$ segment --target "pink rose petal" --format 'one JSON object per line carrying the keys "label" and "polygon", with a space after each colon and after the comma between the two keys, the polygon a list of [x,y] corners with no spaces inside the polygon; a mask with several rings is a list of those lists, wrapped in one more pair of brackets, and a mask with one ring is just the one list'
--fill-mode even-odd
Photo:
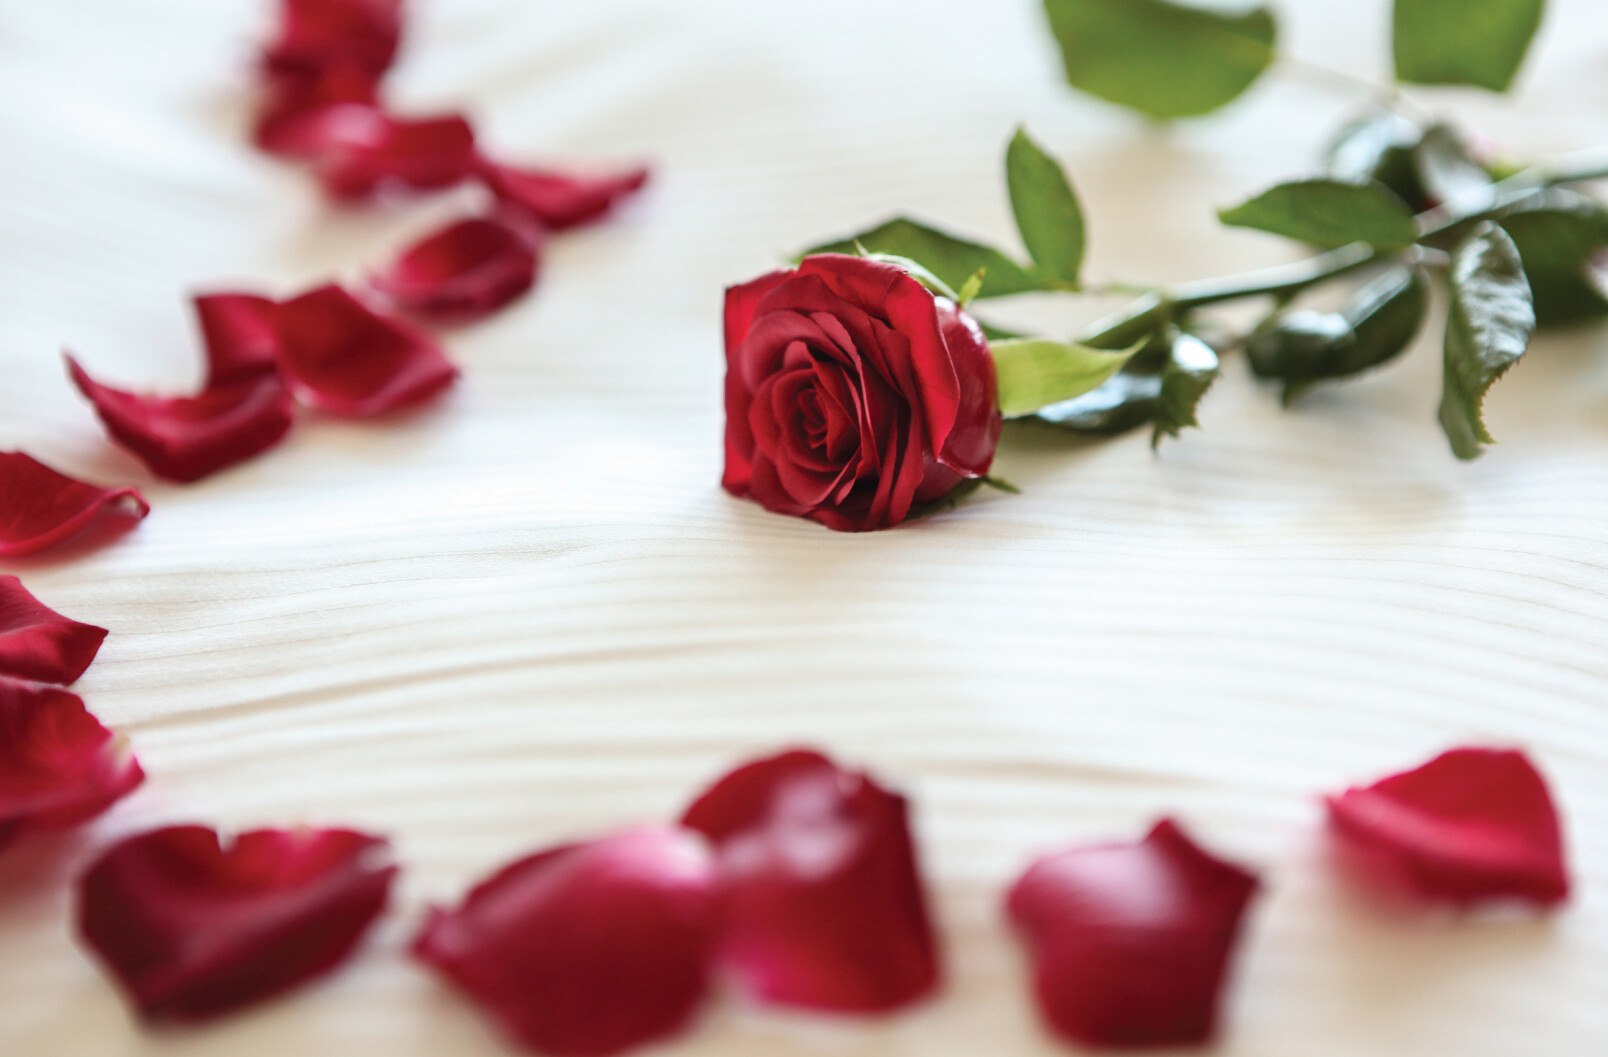
{"label": "pink rose petal", "polygon": [[643,828],[582,844],[558,847],[515,862],[473,889],[458,910],[434,910],[414,946],[415,954],[465,991],[520,1045],[559,1057],[592,1057],[614,1053],[673,1034],[687,1023],[705,994],[714,905],[714,875],[707,848],[695,834],[672,828]]}
{"label": "pink rose petal", "polygon": [[644,167],[612,175],[598,176],[581,176],[552,170],[524,169],[501,165],[482,159],[479,172],[488,186],[502,202],[527,210],[551,230],[559,230],[587,223],[602,217],[620,200],[639,190],[647,181],[650,171]]}
{"label": "pink rose petal", "polygon": [[722,888],[721,960],[733,969],[748,990],[768,1002],[834,1011],[871,1012],[888,1010],[925,997],[937,986],[939,975],[933,935],[908,823],[907,802],[863,773],[845,771],[817,752],[794,751],[746,764],[721,779],[689,808],[682,823],[708,836],[716,848]]}
{"label": "pink rose petal", "polygon": [[335,415],[358,417],[372,416],[428,399],[451,384],[458,373],[432,339],[399,321],[376,313],[339,286],[327,284],[281,304],[276,317],[280,339],[280,370],[299,401]]}
{"label": "pink rose petal", "polygon": [[389,864],[385,840],[346,830],[262,830],[244,833],[225,849],[214,830],[200,826],[176,826],[132,837],[113,847],[86,872],[79,884],[78,923],[80,935],[122,985],[143,1017],[151,1021],[207,1019],[271,997],[330,971],[345,960],[385,906],[397,867]]}
{"label": "pink rose petal", "polygon": [[124,743],[92,717],[78,696],[62,689],[0,676],[0,829],[7,837],[21,830],[67,828],[99,815],[141,783],[144,774]]}
{"label": "pink rose petal", "polygon": [[407,248],[390,267],[373,279],[373,286],[404,310],[440,322],[465,323],[484,317],[528,291],[535,283],[538,267],[537,246],[531,237],[517,227],[492,218],[469,218],[452,223]]}
{"label": "pink rose petal", "polygon": [[1199,848],[1170,820],[1163,820],[1142,842],[1080,846],[1039,859],[1018,880],[1007,897],[1008,914],[1031,948],[1036,998],[1042,1015],[1056,1033],[1079,1045],[1118,1047],[1197,1044],[1210,1040],[1215,1030],[1220,990],[1245,908],[1259,885],[1254,875]]}
{"label": "pink rose petal", "polygon": [[157,476],[180,482],[194,481],[250,458],[277,444],[290,429],[294,410],[288,393],[276,375],[261,375],[210,387],[192,397],[162,397],[125,392],[96,382],[69,356],[69,373],[82,394],[92,402],[109,435],[145,463]]}
{"label": "pink rose petal", "polygon": [[93,660],[107,634],[106,629],[68,619],[39,602],[15,576],[0,576],[0,675],[44,683],[69,684],[77,680]]}
{"label": "pink rose petal", "polygon": [[1511,750],[1458,747],[1415,769],[1327,798],[1330,823],[1338,837],[1371,869],[1370,879],[1383,888],[1407,891],[1425,900],[1464,904],[1507,897],[1550,906],[1567,898],[1569,889],[1560,820],[1543,778],[1523,753]]}
{"label": "pink rose petal", "polygon": [[138,521],[149,513],[149,505],[135,488],[127,487],[102,489],[59,473],[21,452],[0,452],[0,557],[17,557],[37,552],[72,537],[103,515]]}

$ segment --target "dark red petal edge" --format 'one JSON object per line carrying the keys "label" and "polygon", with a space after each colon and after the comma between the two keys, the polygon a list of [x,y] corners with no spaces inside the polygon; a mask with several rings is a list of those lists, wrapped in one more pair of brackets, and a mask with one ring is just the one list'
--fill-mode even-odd
{"label": "dark red petal edge", "polygon": [[102,489],[63,475],[21,452],[0,452],[0,557],[16,557],[41,551],[78,533],[103,513],[137,521],[149,514],[149,505],[136,489],[128,487]]}
{"label": "dark red petal edge", "polygon": [[698,835],[676,828],[656,827],[628,831],[591,842],[549,849],[513,863],[473,889],[457,910],[435,909],[415,942],[414,954],[463,989],[521,1045],[559,1057],[593,1057],[615,1053],[678,1032],[694,1014],[706,991],[714,908],[714,875],[707,849]]}
{"label": "dark red petal edge", "polygon": [[538,246],[531,229],[494,218],[468,218],[448,224],[405,249],[391,265],[372,279],[372,286],[399,308],[440,323],[463,323],[483,318],[527,292],[534,285],[538,270]]}
{"label": "dark red petal edge", "polygon": [[1327,798],[1330,823],[1340,840],[1358,854],[1353,861],[1365,879],[1390,892],[1406,892],[1425,900],[1464,904],[1500,899],[1518,899],[1548,906],[1566,900],[1570,890],[1560,819],[1543,777],[1523,753],[1506,749],[1466,747],[1450,750],[1418,768]]}
{"label": "dark red petal edge", "polygon": [[146,464],[153,473],[170,480],[189,483],[257,455],[278,443],[287,434],[293,419],[293,405],[283,384],[274,374],[261,374],[208,388],[196,396],[171,398],[135,394],[96,383],[70,355],[67,359],[71,379],[93,406],[110,436]]}
{"label": "dark red petal edge", "polygon": [[0,676],[0,827],[9,835],[20,830],[63,828],[77,825],[99,814],[139,785],[144,775],[137,761],[129,753],[125,742],[99,723],[77,695],[62,689]]}
{"label": "dark red petal edge", "polygon": [[1075,1043],[1094,1046],[1189,1045],[1208,1041],[1215,1032],[1220,991],[1245,908],[1259,886],[1254,875],[1201,849],[1171,820],[1162,821],[1139,843],[1080,846],[1036,860],[1013,886],[1007,898],[1007,912],[1030,947],[1034,965],[1035,993],[1040,1012],[1056,1033]]}
{"label": "dark red petal edge", "polygon": [[389,186],[418,191],[446,189],[472,176],[477,165],[473,130],[467,119],[458,113],[404,120],[379,112],[377,121],[371,116],[361,129],[356,126],[333,135],[326,133],[323,149],[314,161],[314,169],[327,191],[337,199],[358,200],[370,197]]}
{"label": "dark red petal edge", "polygon": [[395,873],[385,840],[348,830],[262,830],[243,833],[225,848],[214,829],[179,825],[132,837],[109,849],[79,881],[78,926],[81,936],[123,987],[143,1017],[151,1021],[208,1019],[269,998],[332,970],[345,961],[387,903]]}
{"label": "dark red petal edge", "polygon": [[479,162],[479,173],[487,185],[502,202],[526,210],[550,230],[561,230],[600,219],[620,201],[642,188],[648,180],[649,169],[642,167],[611,175],[585,176],[544,169],[524,169],[501,165],[482,158]]}
{"label": "dark red petal edge", "polygon": [[108,632],[104,628],[68,619],[38,601],[15,576],[0,576],[0,675],[46,683],[70,684],[82,675],[94,658]]}
{"label": "dark red petal edge", "polygon": [[818,752],[799,750],[752,762],[726,775],[692,804],[682,823],[705,834],[715,845],[723,897],[719,956],[753,995],[778,1004],[845,1012],[878,1012],[900,1007],[929,995],[940,980],[936,949],[903,797],[882,788],[865,773],[846,771]]}

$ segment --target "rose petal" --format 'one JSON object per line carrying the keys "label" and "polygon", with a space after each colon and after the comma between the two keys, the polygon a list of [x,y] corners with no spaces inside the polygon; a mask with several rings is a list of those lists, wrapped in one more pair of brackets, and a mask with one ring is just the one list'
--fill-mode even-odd
{"label": "rose petal", "polygon": [[908,825],[906,799],[879,786],[864,773],[844,771],[818,752],[794,751],[746,764],[721,779],[689,807],[682,824],[706,834],[715,845],[722,890],[720,956],[753,994],[771,1002],[829,1010],[863,1012],[888,1010],[926,996],[939,982],[935,946]]}
{"label": "rose petal", "polygon": [[386,270],[374,278],[373,286],[407,311],[441,322],[466,322],[484,317],[528,291],[535,282],[538,266],[537,245],[518,228],[492,218],[471,218],[454,222],[407,248]]}
{"label": "rose petal", "polygon": [[642,167],[608,176],[579,176],[553,170],[523,169],[501,165],[482,159],[478,170],[487,185],[500,200],[533,213],[550,230],[560,230],[584,224],[601,218],[622,199],[639,190],[648,181],[649,169]]}
{"label": "rose petal", "polygon": [[265,49],[264,60],[270,70],[318,68],[334,64],[349,64],[375,75],[384,72],[394,60],[400,41],[402,27],[401,0],[282,0],[277,36]]}
{"label": "rose petal", "polygon": [[146,464],[157,476],[180,482],[193,481],[250,458],[277,444],[291,427],[293,408],[288,392],[276,375],[262,375],[211,387],[192,397],[165,398],[112,389],[95,381],[69,356],[67,360],[71,377],[84,396],[90,400],[110,436]]}
{"label": "rose petal", "polygon": [[374,141],[384,136],[390,122],[379,105],[376,79],[370,72],[347,64],[280,72],[268,80],[255,121],[252,140],[265,152],[288,158],[315,159],[345,143]]}
{"label": "rose petal", "polygon": [[70,684],[80,677],[93,660],[108,632],[102,628],[68,619],[40,603],[15,576],[0,576],[0,675],[45,683]]}
{"label": "rose petal", "polygon": [[126,744],[98,722],[77,695],[61,689],[0,676],[0,828],[12,833],[31,828],[63,828],[77,825],[101,813],[140,784],[144,776],[136,760],[127,752]]}
{"label": "rose petal", "polygon": [[1184,1045],[1206,1042],[1215,1031],[1219,993],[1244,910],[1259,885],[1254,875],[1199,848],[1170,820],[1163,820],[1140,842],[1075,847],[1037,860],[1014,885],[1007,898],[1007,911],[1030,948],[1034,963],[1036,996],[1040,1011],[1054,1031],[1075,1043],[1094,1046]]}
{"label": "rose petal", "polygon": [[194,305],[203,335],[208,367],[206,388],[210,389],[277,371],[278,338],[275,321],[277,306],[271,299],[249,294],[221,293],[194,297]]}
{"label": "rose petal", "polygon": [[418,190],[436,190],[450,187],[469,177],[476,167],[473,130],[464,116],[453,114],[431,118],[407,120],[386,116],[341,130],[340,135],[326,135],[327,145],[315,162],[315,168],[328,193],[338,198],[352,200],[370,197],[387,184]]}
{"label": "rose petal", "polygon": [[129,487],[102,489],[60,474],[21,452],[0,452],[0,557],[16,557],[40,551],[78,533],[103,513],[137,521],[149,514],[149,505],[136,489]]}
{"label": "rose petal", "polygon": [[314,289],[280,305],[277,314],[281,371],[299,401],[332,414],[355,417],[373,416],[427,399],[451,384],[458,373],[431,339],[397,320],[375,313],[344,289],[334,284]]}
{"label": "rose petal", "polygon": [[705,992],[714,905],[714,876],[708,850],[696,835],[674,828],[647,828],[545,851],[513,863],[471,891],[461,907],[452,911],[434,910],[414,946],[416,956],[445,975],[480,1004],[519,1043],[537,1051],[568,1057],[611,1054],[674,1033],[688,1021]]}
{"label": "rose petal", "polygon": [[196,1020],[216,1016],[275,995],[331,970],[344,961],[384,907],[397,868],[387,863],[385,840],[346,830],[263,830],[243,833],[225,850],[214,829],[180,825],[139,835],[117,844],[90,868],[79,884],[78,925],[80,934],[122,985],[144,1018],[151,1020]]}
{"label": "rose petal", "polygon": [[1552,905],[1568,897],[1569,885],[1559,818],[1544,780],[1525,754],[1511,750],[1460,748],[1448,751],[1416,769],[1326,799],[1332,829],[1370,867],[1369,879],[1383,887],[1407,890],[1426,900],[1465,904],[1505,897]]}

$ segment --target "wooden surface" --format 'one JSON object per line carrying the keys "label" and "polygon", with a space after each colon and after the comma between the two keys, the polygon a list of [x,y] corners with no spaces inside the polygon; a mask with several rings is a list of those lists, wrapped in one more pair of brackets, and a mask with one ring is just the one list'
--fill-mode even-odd
{"label": "wooden surface", "polygon": [[[777,1016],[724,1000],[670,1053],[959,1057],[1058,1053],[1036,1024],[997,900],[1031,855],[1074,840],[1136,836],[1155,815],[1173,812],[1216,850],[1266,870],[1230,993],[1224,1053],[1231,1057],[1586,1056],[1608,1045],[1608,332],[1587,330],[1541,339],[1487,405],[1500,444],[1474,465],[1455,462],[1435,426],[1440,358],[1432,340],[1362,383],[1317,391],[1289,414],[1233,360],[1203,408],[1203,427],[1154,455],[1140,435],[1085,445],[1028,426],[1009,429],[996,470],[1023,488],[896,531],[853,538],[768,513],[720,493],[720,292],[802,246],[905,209],[1008,244],[999,159],[1018,120],[1067,160],[1086,204],[1096,276],[1173,281],[1286,260],[1278,239],[1219,228],[1211,210],[1304,169],[1362,93],[1286,68],[1222,115],[1164,130],[1065,90],[1035,2],[663,0],[422,0],[394,83],[403,106],[470,106],[492,147],[516,159],[653,160],[652,189],[613,223],[553,241],[538,294],[490,323],[448,338],[464,382],[436,408],[392,422],[356,423],[306,416],[284,449],[191,488],[156,484],[106,440],[60,368],[64,343],[108,381],[183,389],[199,375],[186,292],[246,284],[281,294],[331,274],[353,277],[470,200],[458,195],[399,212],[333,212],[301,173],[250,152],[241,136],[249,53],[265,19],[265,0],[0,0],[0,448],[19,447],[93,480],[141,483],[155,510],[141,529],[105,548],[7,564],[47,604],[113,632],[79,689],[104,721],[129,733],[151,776],[144,789],[78,836],[22,842],[0,859],[0,1053],[13,1057],[500,1054],[502,1047],[468,1007],[400,955],[424,907],[534,846],[675,814],[700,785],[737,760],[797,741],[818,744],[912,792],[948,960],[944,996],[905,1017],[866,1023]],[[204,1032],[143,1036],[69,933],[67,879],[114,836],[176,820],[357,825],[391,834],[407,866],[398,907],[348,970],[319,987]],[[1526,746],[1551,778],[1565,813],[1579,897],[1550,920],[1403,922],[1359,901],[1330,878],[1315,797],[1471,740]],[[1608,15],[1596,0],[1559,0],[1511,101],[1456,90],[1412,93],[1525,156],[1608,143]],[[1282,2],[1286,43],[1307,59],[1373,78],[1387,69],[1386,3]],[[1027,301],[996,315],[1066,328],[1110,306]]]}

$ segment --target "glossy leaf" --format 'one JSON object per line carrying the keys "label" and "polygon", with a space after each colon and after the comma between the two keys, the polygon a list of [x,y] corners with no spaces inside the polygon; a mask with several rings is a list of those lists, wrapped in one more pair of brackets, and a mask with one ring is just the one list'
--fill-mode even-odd
{"label": "glossy leaf", "polygon": [[1067,78],[1075,88],[1163,120],[1203,114],[1223,106],[1244,92],[1268,66],[1274,57],[1275,23],[1271,11],[1263,6],[1234,16],[1160,0],[1045,0],[1051,29],[1059,45]]}
{"label": "glossy leaf", "polygon": [[1399,81],[1424,84],[1468,84],[1503,93],[1510,87],[1540,22],[1545,0],[1395,0],[1393,18],[1393,47],[1396,77]]}
{"label": "glossy leaf", "polygon": [[810,248],[800,257],[826,253],[858,254],[860,246],[870,253],[886,253],[916,261],[954,290],[963,286],[981,269],[984,275],[977,298],[998,297],[1040,289],[1040,285],[1024,268],[997,249],[951,235],[901,216],[853,237]]}
{"label": "glossy leaf", "polygon": [[1515,242],[1493,222],[1482,222],[1454,252],[1450,275],[1452,294],[1448,315],[1444,354],[1444,388],[1439,417],[1454,452],[1463,460],[1479,456],[1482,444],[1495,443],[1480,415],[1487,390],[1524,354],[1536,321],[1529,287]]}
{"label": "glossy leaf", "polygon": [[1115,352],[1041,339],[1026,339],[994,342],[990,346],[998,380],[1001,412],[1007,418],[1023,416],[1087,393],[1103,384],[1127,363],[1134,351]]}
{"label": "glossy leaf", "polygon": [[1434,204],[1447,206],[1461,213],[1477,212],[1488,207],[1493,199],[1491,175],[1474,157],[1460,134],[1450,126],[1438,122],[1426,130],[1420,142],[1413,151],[1413,161],[1420,184]]}
{"label": "glossy leaf", "polygon": [[1566,324],[1608,315],[1608,292],[1596,267],[1608,245],[1608,209],[1600,202],[1567,188],[1547,188],[1502,211],[1497,220],[1517,245],[1531,288],[1538,325]]}
{"label": "glossy leaf", "polygon": [[1383,249],[1396,249],[1411,244],[1417,236],[1411,211],[1396,194],[1377,182],[1324,177],[1289,182],[1272,188],[1236,207],[1219,210],[1219,217],[1226,225],[1253,228],[1331,249],[1359,241]]}
{"label": "glossy leaf", "polygon": [[1344,127],[1329,146],[1326,156],[1326,168],[1330,175],[1349,181],[1374,180],[1390,189],[1416,212],[1427,207],[1426,194],[1419,180],[1414,151],[1422,140],[1423,130],[1414,122],[1391,110],[1381,107],[1366,114]]}
{"label": "glossy leaf", "polygon": [[1152,447],[1156,447],[1163,435],[1177,437],[1183,428],[1198,425],[1196,410],[1200,401],[1217,377],[1220,364],[1216,352],[1202,340],[1188,333],[1177,333],[1172,339],[1169,359],[1161,373],[1152,437]]}
{"label": "glossy leaf", "polygon": [[1010,143],[1006,159],[1007,180],[1012,207],[1020,234],[1034,262],[1036,273],[1041,280],[1076,287],[1085,248],[1084,220],[1076,195],[1061,165],[1019,128]]}

